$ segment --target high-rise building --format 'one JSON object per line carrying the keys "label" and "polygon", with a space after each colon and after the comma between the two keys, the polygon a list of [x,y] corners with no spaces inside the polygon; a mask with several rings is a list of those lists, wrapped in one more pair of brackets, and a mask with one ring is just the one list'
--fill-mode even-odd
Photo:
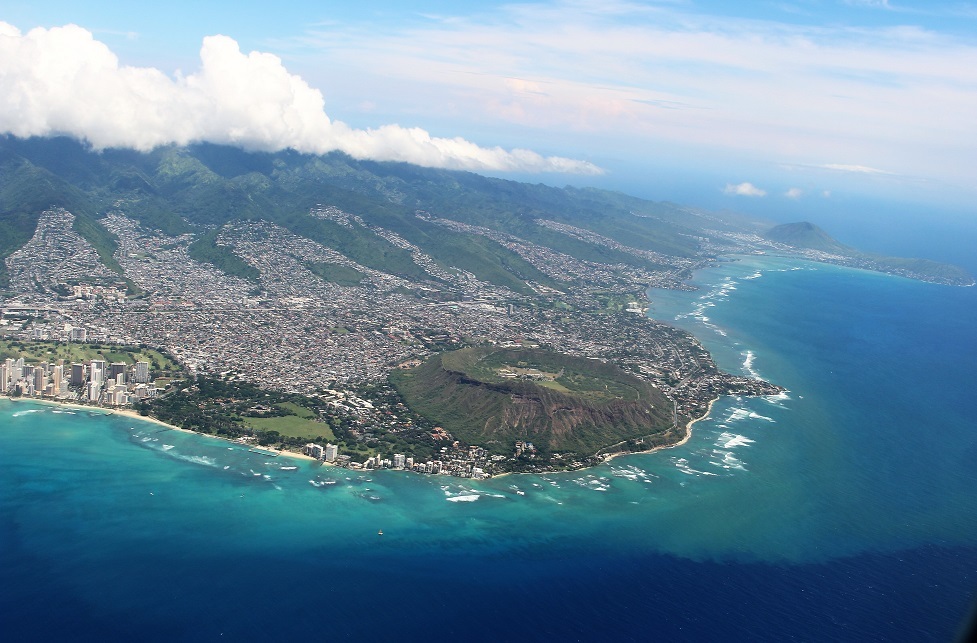
{"label": "high-rise building", "polygon": [[404,454],[394,454],[393,459],[393,468],[404,468],[406,460]]}
{"label": "high-rise building", "polygon": [[135,366],[135,383],[149,383],[149,362],[145,361],[138,361]]}
{"label": "high-rise building", "polygon": [[324,460],[327,462],[333,462],[337,459],[338,453],[338,449],[337,445],[327,443],[324,452]]}
{"label": "high-rise building", "polygon": [[126,364],[121,362],[111,363],[108,377],[113,380],[117,380],[117,379],[120,374],[124,376],[126,369]]}
{"label": "high-rise building", "polygon": [[87,340],[87,329],[82,327],[73,327],[70,332],[70,337],[71,341],[78,341],[83,342]]}
{"label": "high-rise building", "polygon": [[56,396],[60,395],[64,384],[63,379],[63,365],[59,364],[52,369],[52,383],[54,388],[53,393]]}
{"label": "high-rise building", "polygon": [[89,368],[89,380],[100,385],[105,381],[106,375],[106,362],[103,360],[91,360]]}
{"label": "high-rise building", "polygon": [[83,364],[78,363],[74,363],[71,365],[70,380],[71,385],[78,387],[82,385],[85,379],[85,368]]}

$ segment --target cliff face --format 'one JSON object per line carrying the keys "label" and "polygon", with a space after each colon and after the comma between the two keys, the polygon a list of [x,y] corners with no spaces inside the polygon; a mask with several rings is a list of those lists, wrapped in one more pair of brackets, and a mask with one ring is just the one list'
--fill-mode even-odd
{"label": "cliff face", "polygon": [[602,363],[559,356],[564,360],[571,359],[571,368],[598,370],[601,377],[620,385],[625,385],[636,392],[636,399],[588,399],[588,395],[556,390],[536,382],[517,379],[491,381],[445,365],[457,361],[436,356],[420,367],[394,375],[394,383],[412,408],[441,425],[458,438],[470,444],[480,444],[501,452],[509,451],[516,440],[526,440],[547,451],[570,451],[588,456],[602,448],[628,439],[663,433],[671,427],[671,403],[653,387],[615,367]]}

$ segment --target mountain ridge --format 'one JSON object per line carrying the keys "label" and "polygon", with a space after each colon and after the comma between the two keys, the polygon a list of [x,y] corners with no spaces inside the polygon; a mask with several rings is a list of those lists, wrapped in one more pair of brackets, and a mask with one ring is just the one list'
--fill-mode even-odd
{"label": "mountain ridge", "polygon": [[[361,265],[419,281],[431,277],[418,267],[412,253],[423,252],[442,270],[463,270],[479,279],[524,294],[540,286],[559,289],[570,287],[538,271],[514,243],[524,242],[582,261],[649,271],[670,271],[677,283],[691,276],[687,270],[672,270],[677,262],[764,249],[761,239],[800,249],[801,253],[824,252],[845,257],[858,266],[944,283],[965,283],[972,278],[959,268],[927,260],[890,258],[862,253],[837,243],[826,234],[808,231],[806,240],[784,238],[790,229],[775,225],[763,238],[754,236],[765,227],[762,222],[718,215],[593,188],[560,188],[482,176],[470,172],[424,168],[403,163],[356,160],[338,152],[317,156],[290,151],[267,153],[205,143],[185,147],[165,146],[147,153],[112,149],[96,152],[69,138],[19,139],[9,136],[0,138],[0,257],[4,258],[29,240],[40,211],[61,206],[75,214],[75,229],[90,242],[108,268],[122,274],[113,256],[118,244],[98,221],[107,212],[121,211],[141,225],[175,235],[190,232],[201,239],[237,221],[269,221],[350,257]],[[194,249],[195,258],[242,273],[231,248],[202,240]],[[312,216],[314,208],[325,205],[355,214],[363,224],[344,225]],[[0,266],[0,279],[6,279],[6,266]]]}

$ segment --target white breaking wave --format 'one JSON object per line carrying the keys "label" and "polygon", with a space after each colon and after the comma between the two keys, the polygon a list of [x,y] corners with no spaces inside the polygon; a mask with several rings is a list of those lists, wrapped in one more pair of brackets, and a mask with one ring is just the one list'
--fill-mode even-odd
{"label": "white breaking wave", "polygon": [[728,432],[723,432],[718,437],[716,444],[716,446],[720,446],[725,449],[729,449],[741,446],[748,446],[756,442],[742,435]]}
{"label": "white breaking wave", "polygon": [[736,409],[732,409],[730,416],[724,421],[729,422],[733,422],[745,419],[761,419],[771,423],[777,422],[772,418],[758,414],[747,409],[738,408]]}
{"label": "white breaking wave", "polygon": [[622,478],[634,481],[650,482],[649,478],[657,477],[642,469],[633,465],[611,469],[611,473],[616,477]]}
{"label": "white breaking wave", "polygon": [[714,450],[714,456],[722,455],[722,461],[713,460],[709,460],[709,464],[726,470],[737,469],[735,470],[747,471],[742,461],[735,457],[732,452],[719,450]]}
{"label": "white breaking wave", "polygon": [[768,403],[774,406],[781,408],[788,408],[782,403],[791,399],[787,392],[785,391],[774,395],[764,396],[763,399]]}
{"label": "white breaking wave", "polygon": [[205,456],[195,456],[177,455],[179,459],[194,463],[212,467],[217,467],[216,462],[213,458]]}
{"label": "white breaking wave", "polygon": [[748,372],[753,372],[752,366],[754,362],[755,358],[755,354],[751,350],[747,350],[745,354],[745,358],[743,364],[743,368]]}
{"label": "white breaking wave", "polygon": [[745,467],[742,462],[738,459],[731,453],[727,452],[724,456],[723,461],[725,465],[731,468],[739,469],[746,471]]}
{"label": "white breaking wave", "polygon": [[460,495],[448,497],[445,499],[450,502],[473,502],[478,500],[481,496],[478,494],[470,494],[466,495]]}
{"label": "white breaking wave", "polygon": [[684,458],[678,458],[673,460],[674,465],[683,473],[694,476],[704,475],[709,476],[717,476],[718,474],[694,469],[690,466],[688,460]]}
{"label": "white breaking wave", "polygon": [[30,409],[28,410],[17,411],[11,415],[14,417],[18,417],[29,414],[41,412],[43,411],[40,409]]}

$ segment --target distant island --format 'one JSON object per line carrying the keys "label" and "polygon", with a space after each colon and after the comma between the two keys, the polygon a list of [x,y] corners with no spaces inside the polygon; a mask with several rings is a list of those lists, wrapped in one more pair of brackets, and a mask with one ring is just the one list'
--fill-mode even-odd
{"label": "distant island", "polygon": [[[781,225],[593,189],[547,187],[398,163],[360,162],[342,154],[257,153],[212,144],[162,147],[147,153],[110,149],[97,153],[68,138],[24,139],[0,137],[0,332],[10,360],[1,389],[10,394],[121,407],[190,430],[314,456],[354,468],[394,468],[475,478],[509,472],[574,469],[598,463],[613,455],[678,444],[719,395],[773,395],[783,390],[774,384],[721,371],[695,336],[646,316],[648,288],[692,290],[692,273],[735,254],[781,254],[957,285],[974,282],[963,270],[933,262],[873,256],[843,246],[809,223]],[[148,382],[120,380],[111,366],[114,356],[136,348],[152,373]]]}

